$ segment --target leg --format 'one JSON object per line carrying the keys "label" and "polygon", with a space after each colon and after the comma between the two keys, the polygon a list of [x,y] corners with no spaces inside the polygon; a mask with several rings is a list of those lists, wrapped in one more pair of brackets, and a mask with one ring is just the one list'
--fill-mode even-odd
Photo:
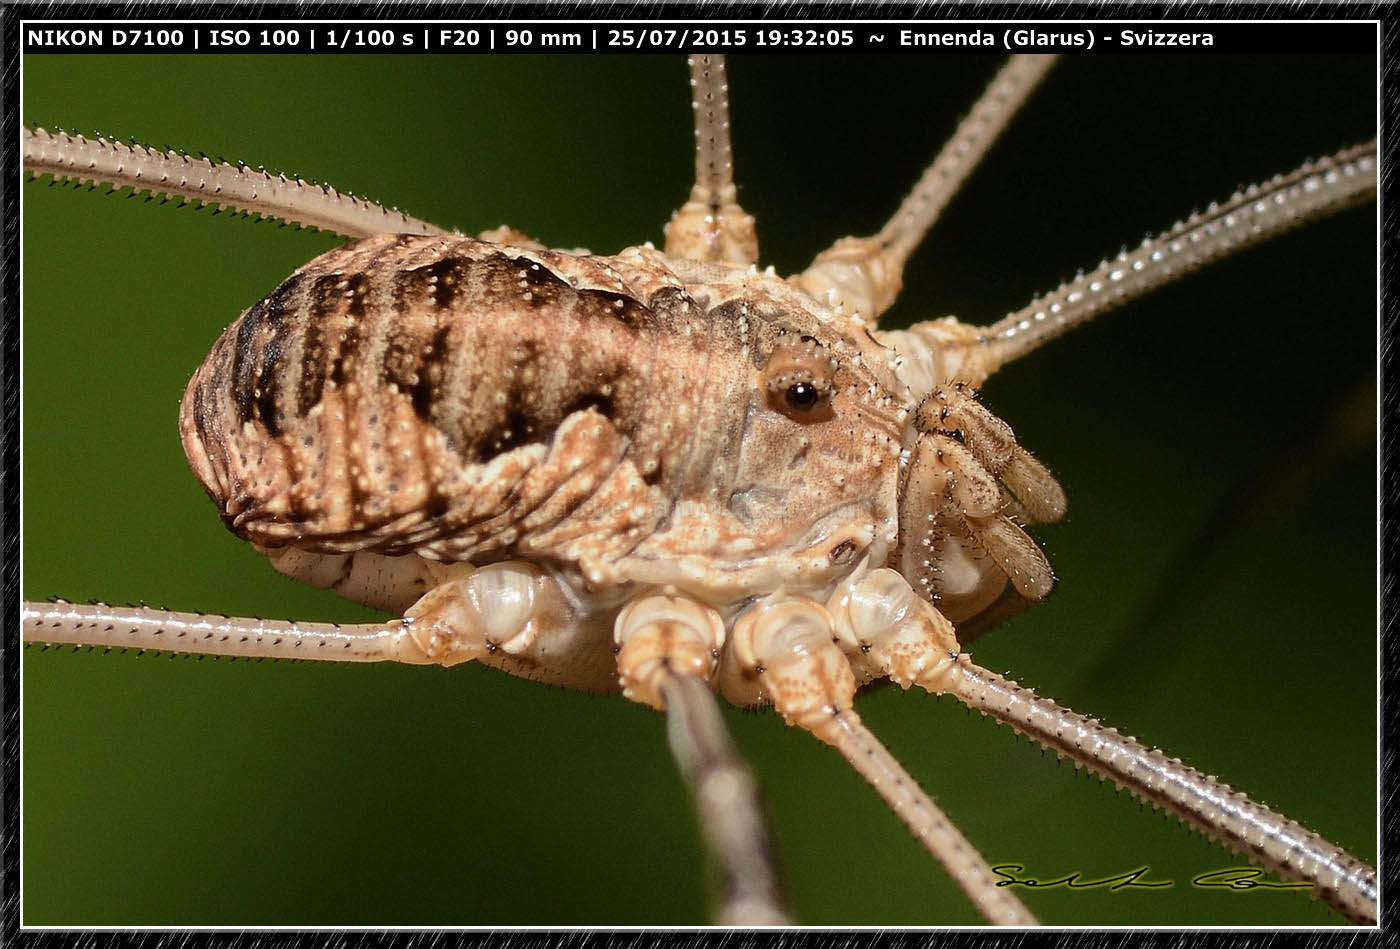
{"label": "leg", "polygon": [[279,621],[185,613],[141,607],[114,607],[103,604],[82,605],[63,602],[22,604],[23,639],[26,644],[65,645],[144,650],[251,658],[309,659],[356,662],[391,661],[421,664],[429,661],[399,619],[385,624],[346,625]]}
{"label": "leg", "polygon": [[696,178],[689,200],[673,217],[666,228],[666,255],[714,263],[751,264],[757,262],[758,250],[754,219],[739,206],[733,176],[733,161],[730,136],[728,89],[724,56],[701,54],[689,58],[696,137]]}
{"label": "leg", "polygon": [[886,225],[872,238],[845,238],[820,254],[798,280],[800,286],[816,299],[858,315],[873,327],[881,313],[893,303],[902,284],[902,273],[907,260],[947,204],[1017,110],[1042,79],[1057,57],[1048,55],[1016,55],[1006,63]]}
{"label": "leg", "polygon": [[715,697],[706,684],[693,676],[672,676],[660,686],[668,717],[668,742],[693,799],[708,848],[719,865],[723,884],[723,901],[716,915],[715,923],[728,926],[791,925],[790,918],[783,907],[779,875],[755,779],[738,754],[727,732]]}
{"label": "leg", "polygon": [[828,605],[838,640],[849,657],[863,656],[873,666],[865,671],[872,676],[887,674],[903,687],[915,684],[937,694],[950,694],[971,708],[1004,722],[1043,745],[1125,788],[1143,800],[1175,816],[1217,842],[1284,877],[1313,884],[1315,895],[1356,923],[1373,924],[1377,917],[1376,870],[1319,836],[1189,766],[1093,720],[1088,719],[972,663],[967,655],[960,654],[949,623],[892,570],[871,571],[839,588]]}
{"label": "leg", "polygon": [[133,194],[145,192],[234,210],[303,227],[313,227],[356,239],[382,233],[447,234],[439,227],[359,197],[342,194],[330,188],[248,167],[154,148],[37,129],[23,131],[23,158],[25,170],[34,175],[52,174],[56,180],[70,179],[105,183],[117,188],[131,187]]}
{"label": "leg", "polygon": [[509,562],[460,573],[424,594],[400,619],[381,624],[342,625],[225,617],[136,607],[60,603],[24,603],[22,611],[24,642],[159,650],[206,655],[364,662],[379,661],[450,665],[476,658],[504,666],[497,658],[529,662],[536,641],[578,626],[573,610],[553,578],[528,563]]}
{"label": "leg", "polygon": [[1135,250],[1123,252],[980,331],[978,351],[968,356],[972,374],[983,378],[1072,328],[1222,258],[1305,223],[1373,199],[1377,188],[1377,145],[1374,141],[1342,151],[1236,193],[1228,199],[1154,237],[1145,238]]}
{"label": "leg", "polygon": [[909,365],[905,379],[919,394],[956,379],[978,387],[991,374],[1073,328],[1205,266],[1290,229],[1375,198],[1378,166],[1375,142],[1347,149],[1245,189],[1153,237],[1149,236],[1131,251],[1125,250],[990,325],[980,328],[949,318],[920,322],[907,330],[882,333],[881,340],[896,349]]}
{"label": "leg", "polygon": [[1376,870],[1318,835],[1210,777],[1161,752],[1069,710],[975,664],[963,654],[947,680],[947,690],[967,706],[1007,724],[1041,744],[1125,788],[1140,799],[1174,816],[1229,849],[1287,879],[1312,883],[1314,895],[1355,923],[1374,926],[1378,917]]}
{"label": "leg", "polygon": [[[806,598],[769,597],[742,614],[733,629],[725,659],[724,682],[726,695],[737,702],[771,701],[788,722],[804,728],[836,748],[878,792],[933,856],[938,859],[986,918],[998,925],[1035,925],[1035,919],[1009,890],[999,888],[990,867],[925,793],[862,723],[852,707],[856,681],[853,667],[834,640],[842,641],[840,626],[824,607]],[[873,636],[870,629],[852,631],[857,653],[888,658],[889,663],[932,683],[941,680],[951,662],[946,651],[937,653],[931,645],[952,629],[945,622],[941,628],[928,623],[906,583],[907,596],[894,611],[873,602],[876,618],[892,623]]]}
{"label": "leg", "polygon": [[429,661],[446,666],[474,660],[524,678],[594,692],[614,691],[617,682],[608,635],[612,617],[612,609],[592,609],[569,592],[565,583],[543,568],[525,561],[509,561],[486,566],[434,587],[406,612],[404,622]]}
{"label": "leg", "polygon": [[713,674],[724,638],[723,622],[716,612],[682,596],[649,595],[633,601],[619,614],[614,633],[619,648],[618,669],[625,696],[666,711],[670,746],[695,803],[706,844],[718,864],[724,893],[714,921],[723,926],[788,925],[779,890],[778,876],[755,780],[735,751],[707,682]]}

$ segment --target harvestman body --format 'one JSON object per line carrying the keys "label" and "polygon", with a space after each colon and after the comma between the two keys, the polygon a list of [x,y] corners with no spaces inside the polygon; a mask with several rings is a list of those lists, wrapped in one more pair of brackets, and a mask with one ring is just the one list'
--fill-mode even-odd
{"label": "harvestman body", "polygon": [[985,329],[942,320],[881,334],[875,320],[897,295],[903,263],[962,179],[1050,64],[1046,57],[1016,57],[1003,71],[889,225],[872,239],[843,239],[790,281],[757,272],[753,223],[734,201],[722,62],[702,56],[693,63],[698,143],[696,190],[668,227],[665,253],[636,247],[609,259],[552,251],[505,229],[470,239],[282,179],[41,132],[25,133],[28,168],[208,199],[366,238],[313,260],[227,330],[188,387],[180,416],[187,457],[230,528],[268,554],[280,571],[404,617],[379,628],[280,624],[96,607],[25,605],[26,640],[131,645],[221,654],[446,663],[473,660],[585,690],[613,688],[667,711],[711,839],[729,869],[725,920],[780,920],[755,809],[713,795],[747,781],[715,728],[703,681],[739,704],[773,703],[786,718],[838,747],[871,781],[994,923],[1034,920],[863,726],[850,705],[856,686],[881,677],[954,695],[1116,780],[1284,876],[1313,882],[1317,894],[1356,921],[1375,920],[1375,872],[1323,840],[1208,779],[971,664],[954,632],[988,624],[1048,594],[1053,578],[1043,555],[1018,525],[1056,519],[1065,509],[1060,487],[971,392],[995,369],[1069,327],[1224,253],[1374,193],[1374,145],[1352,149],[1237,198]]}

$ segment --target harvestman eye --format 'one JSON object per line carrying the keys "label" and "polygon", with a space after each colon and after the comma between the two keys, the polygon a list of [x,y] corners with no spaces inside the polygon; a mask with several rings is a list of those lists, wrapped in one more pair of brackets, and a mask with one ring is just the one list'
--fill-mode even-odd
{"label": "harvestman eye", "polygon": [[794,343],[783,343],[776,348],[764,369],[764,384],[768,392],[770,406],[799,423],[817,423],[831,418],[831,400],[834,390],[832,361],[812,337],[804,336]]}
{"label": "harvestman eye", "polygon": [[799,413],[807,413],[815,409],[824,396],[823,392],[814,385],[807,382],[797,382],[787,388],[785,395],[788,406]]}

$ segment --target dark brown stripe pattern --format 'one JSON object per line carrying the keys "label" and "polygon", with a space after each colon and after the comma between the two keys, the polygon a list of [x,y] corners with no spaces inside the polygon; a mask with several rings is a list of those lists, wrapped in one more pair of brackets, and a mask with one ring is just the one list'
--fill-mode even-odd
{"label": "dark brown stripe pattern", "polygon": [[[485,486],[477,475],[483,467],[533,445],[547,451],[564,420],[589,412],[607,422],[647,486],[658,484],[687,434],[665,426],[649,399],[660,348],[677,347],[676,321],[705,319],[701,310],[679,290],[656,294],[657,312],[625,289],[599,289],[519,250],[467,239],[382,236],[338,248],[302,268],[226,330],[192,381],[181,422],[192,465],[235,532],[263,543],[291,543],[311,549],[383,549],[471,531],[487,524],[504,531],[553,494],[533,481],[534,502],[509,485]],[[623,462],[622,455],[596,469],[601,479]],[[583,503],[573,487],[562,517]]]}

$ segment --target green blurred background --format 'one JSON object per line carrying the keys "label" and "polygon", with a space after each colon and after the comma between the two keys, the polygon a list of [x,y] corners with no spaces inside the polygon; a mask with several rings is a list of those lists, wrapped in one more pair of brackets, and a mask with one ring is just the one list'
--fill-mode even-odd
{"label": "green blurred background", "polygon": [[[1078,332],[991,380],[985,399],[1066,485],[1071,511],[1062,524],[1036,531],[1061,580],[1051,600],[970,646],[977,660],[1167,749],[1371,860],[1375,860],[1375,208],[1368,205],[1251,251]],[[619,699],[562,692],[477,667],[437,669],[236,662],[27,650],[24,658],[23,913],[26,924],[350,924],[701,923],[707,916],[696,833],[655,713]],[[27,57],[23,122],[172,144],[324,180],[468,232],[508,223],[554,245],[608,252],[652,238],[690,186],[690,112],[682,57]],[[286,580],[224,530],[185,464],[174,425],[184,384],[222,328],[300,264],[334,245],[330,237],[32,183],[24,196],[24,594],[302,619],[364,621],[367,611]],[[945,315],[988,321],[1233,188],[1374,135],[1376,65],[1370,57],[1076,56],[1063,61],[952,206],[913,263],[893,322]],[[859,711],[992,861],[1022,863],[1034,877],[1113,875],[1145,865],[1174,888],[1130,893],[1045,891],[1026,898],[1045,922],[1072,924],[1328,924],[1338,919],[1297,893],[1197,891],[1191,877],[1241,861],[948,701],[886,687],[860,698]],[[995,70],[998,60],[972,56],[736,58],[730,64],[740,199],[758,218],[764,261],[790,273],[837,236],[875,230]],[[836,754],[766,713],[729,712],[730,726],[763,783],[797,918],[811,924],[977,923],[966,901]]]}

